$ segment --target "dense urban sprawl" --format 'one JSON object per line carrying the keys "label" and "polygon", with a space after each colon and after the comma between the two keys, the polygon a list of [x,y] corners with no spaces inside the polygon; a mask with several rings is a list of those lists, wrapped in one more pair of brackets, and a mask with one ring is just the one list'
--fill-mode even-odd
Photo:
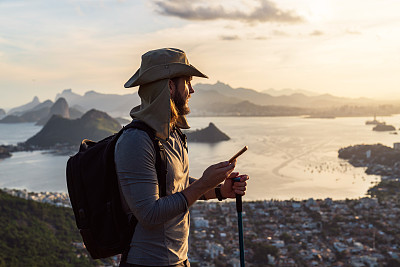
{"label": "dense urban sprawl", "polygon": [[[246,266],[383,266],[400,263],[400,202],[397,196],[383,198],[375,198],[367,197],[358,199],[335,201],[329,198],[322,200],[311,199],[300,201],[293,200],[279,201],[272,200],[268,201],[244,202],[243,207],[243,216]],[[191,230],[189,244],[189,258],[192,266],[240,266],[239,257],[236,208],[234,201],[214,202],[198,202],[191,207]],[[70,206],[68,195],[64,193],[34,193],[23,190],[2,189],[12,195],[37,201],[63,206]],[[83,243],[73,243],[74,249],[81,248],[79,256],[86,256]],[[113,264],[118,265],[118,257],[114,257]]]}
{"label": "dense urban sprawl", "polygon": [[[400,202],[386,201],[379,202],[377,198],[365,198],[360,199],[337,201],[331,199],[319,200],[310,199],[302,201],[269,201],[245,202],[243,208],[245,212],[243,217],[246,257],[247,266],[315,266],[385,266],[389,261],[399,263],[400,252]],[[209,262],[223,266],[239,266],[239,257],[236,208],[234,202],[218,203],[199,203],[192,208],[191,214],[193,223],[191,232],[190,253],[191,262],[202,263],[197,266],[214,266],[203,262]]]}

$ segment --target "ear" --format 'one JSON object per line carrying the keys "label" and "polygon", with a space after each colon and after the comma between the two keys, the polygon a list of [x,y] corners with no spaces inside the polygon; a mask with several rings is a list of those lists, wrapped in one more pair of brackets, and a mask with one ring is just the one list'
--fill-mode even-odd
{"label": "ear", "polygon": [[168,83],[171,97],[174,95],[175,90],[175,86],[174,82],[170,79]]}

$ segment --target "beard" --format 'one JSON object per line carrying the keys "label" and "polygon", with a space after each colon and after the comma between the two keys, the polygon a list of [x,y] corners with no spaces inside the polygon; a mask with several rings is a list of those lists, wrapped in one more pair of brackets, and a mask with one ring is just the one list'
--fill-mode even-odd
{"label": "beard", "polygon": [[178,91],[177,90],[173,98],[173,101],[176,107],[179,116],[180,115],[186,115],[190,113],[190,109],[188,105],[188,101],[186,101],[190,98],[190,94],[188,97],[184,96]]}

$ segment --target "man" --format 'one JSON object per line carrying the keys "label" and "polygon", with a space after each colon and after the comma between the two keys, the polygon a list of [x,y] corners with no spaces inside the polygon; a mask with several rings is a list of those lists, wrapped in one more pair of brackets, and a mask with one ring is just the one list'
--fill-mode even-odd
{"label": "man", "polygon": [[236,163],[222,162],[208,167],[199,179],[189,178],[188,156],[182,140],[177,132],[176,128],[189,128],[185,117],[189,112],[188,100],[194,91],[191,85],[191,76],[208,77],[190,65],[184,52],[178,49],[169,48],[149,51],[143,55],[140,68],[125,84],[126,89],[140,85],[138,93],[141,99],[141,105],[132,109],[130,114],[133,119],[143,121],[155,131],[157,137],[162,143],[165,149],[167,158],[166,196],[160,197],[158,190],[157,174],[155,165],[156,153],[152,140],[144,131],[132,128],[125,131],[118,140],[115,150],[115,159],[116,167],[122,192],[129,210],[138,220],[132,240],[126,263],[121,263],[121,266],[190,266],[187,259],[189,226],[189,208],[197,199],[234,198],[236,194],[245,195],[247,175],[241,175],[241,181],[233,184],[231,178],[238,177],[238,173],[233,171]]}

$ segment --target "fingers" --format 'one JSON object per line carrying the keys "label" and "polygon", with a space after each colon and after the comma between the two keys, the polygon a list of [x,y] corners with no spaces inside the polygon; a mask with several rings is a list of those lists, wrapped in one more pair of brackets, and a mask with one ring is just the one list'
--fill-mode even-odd
{"label": "fingers", "polygon": [[235,190],[235,194],[243,196],[245,195],[245,191]]}
{"label": "fingers", "polygon": [[232,179],[233,178],[238,177],[239,173],[240,172],[232,172],[228,177],[228,179]]}
{"label": "fingers", "polygon": [[241,179],[240,178],[240,182],[244,182],[248,180],[249,178],[249,176],[245,174],[244,175],[240,175]]}
{"label": "fingers", "polygon": [[234,168],[236,165],[236,160],[235,160],[233,161],[231,162],[233,163],[229,163],[229,161],[225,161],[218,163],[212,166],[215,166],[216,169],[230,168]]}
{"label": "fingers", "polygon": [[211,188],[214,187],[231,176],[236,164],[236,162],[229,163],[228,161],[224,161],[210,166],[203,172],[202,181],[204,181],[207,186]]}
{"label": "fingers", "polygon": [[216,169],[215,170],[219,175],[224,176],[225,179],[231,176],[234,169],[236,165],[236,161],[230,163],[226,161],[227,162],[222,162],[215,165]]}
{"label": "fingers", "polygon": [[247,182],[246,182],[249,178],[249,176],[247,175],[240,175],[240,180],[239,182],[235,182],[232,188],[236,194],[243,196],[245,195],[245,192],[247,188]]}

